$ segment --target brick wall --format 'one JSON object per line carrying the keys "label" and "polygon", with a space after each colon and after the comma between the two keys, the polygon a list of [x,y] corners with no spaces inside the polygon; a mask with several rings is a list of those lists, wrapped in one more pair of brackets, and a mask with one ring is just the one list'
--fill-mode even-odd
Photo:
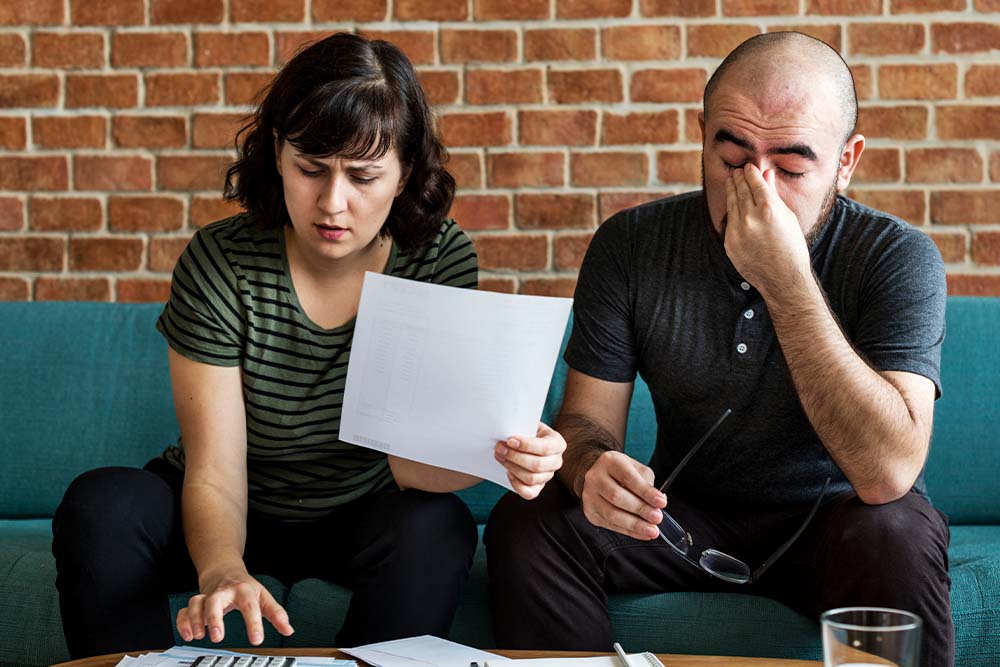
{"label": "brick wall", "polygon": [[355,30],[395,41],[415,63],[436,109],[460,190],[452,213],[476,240],[485,288],[536,294],[570,295],[582,255],[598,222],[622,207],[699,186],[699,146],[696,117],[705,80],[724,54],[748,35],[791,27],[814,35],[841,49],[854,69],[862,102],[860,129],[870,141],[850,194],[919,225],[937,242],[946,260],[952,294],[1000,294],[1000,0],[1,0],[0,5],[0,299],[163,300],[172,266],[194,229],[236,210],[219,196],[235,126],[257,90],[300,43],[337,30]]}

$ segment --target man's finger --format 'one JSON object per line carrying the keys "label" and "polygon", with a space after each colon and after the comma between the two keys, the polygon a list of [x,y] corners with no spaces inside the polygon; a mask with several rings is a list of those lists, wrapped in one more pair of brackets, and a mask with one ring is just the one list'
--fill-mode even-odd
{"label": "man's finger", "polygon": [[733,169],[732,173],[741,212],[745,214],[749,212],[756,204],[753,193],[747,181],[744,169]]}
{"label": "man's finger", "polygon": [[657,526],[631,513],[622,510],[602,497],[598,498],[595,512],[600,516],[605,527],[616,532],[627,535],[636,539],[645,541],[655,538],[658,534]]}
{"label": "man's finger", "polygon": [[651,525],[657,525],[662,519],[662,515],[658,508],[647,503],[629,487],[624,486],[617,480],[612,480],[611,482],[601,486],[598,490],[600,496],[612,505]]}
{"label": "man's finger", "polygon": [[736,193],[735,184],[731,173],[727,178],[725,184],[726,196],[726,200],[728,219],[733,219],[738,220],[740,215],[739,204],[738,198]]}
{"label": "man's finger", "polygon": [[747,163],[744,168],[745,179],[753,196],[756,203],[760,204],[767,200],[772,191],[772,187],[768,184],[760,170],[756,165]]}
{"label": "man's finger", "polygon": [[666,496],[652,484],[652,478],[648,480],[643,477],[630,460],[622,466],[614,466],[610,472],[611,476],[646,504],[654,509],[666,507]]}

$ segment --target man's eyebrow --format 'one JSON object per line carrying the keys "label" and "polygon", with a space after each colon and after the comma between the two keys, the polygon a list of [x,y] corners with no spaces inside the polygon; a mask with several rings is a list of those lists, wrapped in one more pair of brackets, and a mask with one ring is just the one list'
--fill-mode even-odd
{"label": "man's eyebrow", "polygon": [[[814,150],[810,146],[800,143],[773,148],[767,151],[767,155],[799,155],[811,161],[817,161],[817,156]],[[742,148],[751,152],[756,152],[754,145],[746,139],[739,137],[724,129],[719,129],[715,136],[715,143],[726,142],[730,142]]]}

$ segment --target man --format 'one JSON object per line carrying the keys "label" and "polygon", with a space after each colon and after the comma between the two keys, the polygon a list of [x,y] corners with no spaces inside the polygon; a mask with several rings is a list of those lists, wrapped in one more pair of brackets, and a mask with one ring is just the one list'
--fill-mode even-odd
{"label": "man", "polygon": [[[924,619],[923,665],[951,666],[954,640],[950,613],[946,518],[927,501],[921,472],[928,452],[944,325],[945,282],[941,257],[929,238],[904,222],[842,197],[862,154],[866,139],[854,131],[858,105],[849,69],[833,48],[796,32],[752,37],[727,57],[706,86],[702,124],[704,189],[619,212],[597,230],[581,269],[574,304],[574,329],[565,355],[570,368],[557,428],[568,443],[560,479],[530,505],[509,494],[495,507],[486,535],[498,646],[607,651],[612,642],[606,592],[737,591],[775,598],[811,618],[837,606],[872,605],[912,610]],[[637,371],[650,387],[658,422],[656,449],[648,466],[623,453],[628,408]],[[681,460],[727,409],[733,411],[679,470]],[[668,497],[657,488],[677,468]],[[774,554],[791,537],[787,552]],[[809,511],[822,494],[815,516]]]}

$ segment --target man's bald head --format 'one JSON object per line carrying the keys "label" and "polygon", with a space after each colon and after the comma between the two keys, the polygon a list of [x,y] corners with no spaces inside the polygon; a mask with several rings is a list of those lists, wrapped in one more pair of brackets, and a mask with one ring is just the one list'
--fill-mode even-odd
{"label": "man's bald head", "polygon": [[845,142],[854,133],[858,114],[857,100],[853,77],[847,64],[836,50],[818,39],[796,32],[774,32],[755,36],[743,42],[726,57],[709,79],[704,92],[704,112],[707,118],[711,113],[712,98],[719,88],[737,84],[744,90],[754,92],[759,95],[767,95],[781,87],[791,86],[831,96],[830,102],[839,106]]}

